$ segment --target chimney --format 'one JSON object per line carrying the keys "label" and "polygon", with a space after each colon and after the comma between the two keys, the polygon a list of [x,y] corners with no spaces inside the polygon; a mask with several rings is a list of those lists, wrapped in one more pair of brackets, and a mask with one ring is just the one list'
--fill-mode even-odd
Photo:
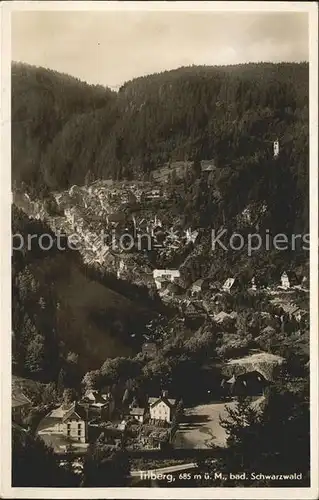
{"label": "chimney", "polygon": [[163,398],[167,398],[168,396],[168,391],[166,390],[162,390],[162,396]]}

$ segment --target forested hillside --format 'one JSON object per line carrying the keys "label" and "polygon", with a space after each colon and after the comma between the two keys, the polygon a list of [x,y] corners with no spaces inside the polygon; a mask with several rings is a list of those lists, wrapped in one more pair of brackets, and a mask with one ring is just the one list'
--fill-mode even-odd
{"label": "forested hillside", "polygon": [[[214,158],[220,171],[219,177],[227,188],[222,194],[225,206],[232,199],[233,209],[240,209],[247,199],[260,201],[266,197],[271,204],[275,203],[277,213],[283,209],[288,218],[297,213],[297,226],[306,227],[308,217],[308,64],[283,63],[279,64],[262,63],[222,67],[187,67],[135,79],[125,84],[117,94],[99,86],[90,86],[76,79],[47,70],[13,63],[12,74],[12,158],[13,180],[25,181],[29,188],[36,186],[38,193],[46,187],[60,189],[95,178],[129,178],[148,174],[163,164],[178,160],[201,160]],[[272,163],[272,142],[278,138],[280,143],[280,162]]]}
{"label": "forested hillside", "polygon": [[[55,244],[51,250],[41,250],[37,238],[32,238],[32,245],[28,250],[26,242],[23,250],[14,250],[12,261],[12,331],[14,372],[43,381],[57,380],[61,369],[65,374],[66,379],[63,383],[74,385],[74,376],[78,377],[93,366],[99,367],[107,357],[130,355],[138,351],[140,347],[139,340],[149,319],[153,317],[154,311],[146,311],[144,303],[139,296],[137,290],[134,297],[130,298],[112,289],[112,283],[105,279],[103,284],[90,274],[77,252],[67,250],[60,252]],[[13,204],[12,218],[13,234],[21,234],[27,243],[27,235],[53,235],[49,228],[42,222],[30,219]],[[128,283],[126,289],[129,296],[130,288]],[[19,242],[14,240],[16,247]]]}
{"label": "forested hillside", "polygon": [[[206,465],[209,476],[217,471],[256,471],[272,471],[273,462],[281,475],[282,464],[287,462],[288,472],[301,471],[308,482],[309,405],[308,388],[309,364],[309,244],[309,182],[308,63],[265,63],[215,67],[193,66],[137,78],[124,84],[117,93],[50,70],[14,63],[12,67],[12,168],[13,190],[12,219],[12,369],[17,381],[31,379],[33,411],[28,417],[34,427],[48,403],[67,404],[93,389],[111,392],[116,405],[112,416],[108,402],[107,419],[113,424],[123,418],[129,422],[121,437],[121,446],[138,452],[156,445],[160,453],[178,444],[175,433],[186,430],[184,446],[199,449],[204,441],[193,436],[192,430],[205,435],[205,447],[214,446],[215,424],[220,420],[229,433],[227,453],[216,454],[215,446]],[[117,469],[98,448],[111,445],[108,439],[109,424],[94,421],[102,433],[95,445],[88,447],[81,486],[108,486],[104,480]],[[39,481],[26,475],[29,447],[36,461],[46,460],[45,480],[56,464],[37,441],[14,439],[14,481],[23,486]],[[178,403],[164,441],[153,440],[163,422],[149,414],[149,398],[161,394],[164,389]],[[265,416],[244,402],[228,413],[235,421],[222,421],[216,409],[235,397],[237,383],[240,395],[259,395]],[[63,245],[67,237],[77,236],[77,250]],[[39,244],[39,237],[45,235],[53,241],[52,248]],[[294,444],[298,454],[287,453],[286,427],[289,441]],[[251,374],[259,387],[249,389]],[[57,475],[57,485],[64,484],[67,478]],[[21,251],[17,247],[19,235],[24,241]],[[274,141],[279,141],[279,153],[274,152]],[[57,238],[63,235],[62,248],[57,245]],[[280,374],[278,384],[272,372]],[[252,438],[257,451],[252,453]],[[129,236],[132,246],[125,247]],[[128,470],[119,463],[128,478]]]}
{"label": "forested hillside", "polygon": [[13,179],[19,182],[24,181],[28,184],[40,189],[45,182],[44,177],[49,182],[48,172],[43,167],[43,159],[48,147],[56,136],[73,116],[77,116],[107,106],[117,95],[102,86],[90,86],[73,77],[43,68],[38,68],[20,63],[12,63],[12,171]]}
{"label": "forested hillside", "polygon": [[[76,79],[47,70],[14,64],[12,69],[14,145],[14,151],[18,151],[20,146],[16,133],[30,143],[24,143],[40,150],[34,160],[39,160],[49,143],[55,139],[55,147],[43,161],[43,167],[51,167],[53,160],[63,158],[66,163],[65,154],[68,145],[77,155],[72,160],[71,177],[69,183],[73,182],[72,176],[79,176],[78,171],[85,174],[88,158],[80,154],[100,144],[91,160],[93,170],[102,175],[116,175],[120,164],[125,174],[132,168],[130,162],[147,171],[166,160],[191,158],[198,153],[204,158],[220,157],[224,164],[243,155],[248,156],[264,154],[268,142],[279,136],[292,152],[302,153],[306,147],[308,108],[308,64],[266,64],[262,63],[225,67],[189,67],[135,79],[125,84],[117,95],[102,87],[89,86]],[[57,165],[57,179],[62,182],[58,175],[63,166]],[[84,114],[88,116],[74,119],[74,115]],[[73,118],[72,122],[63,130],[63,126]],[[23,170],[21,165],[17,164],[17,172]],[[112,130],[108,131],[108,124],[112,124]],[[113,106],[115,100],[117,104],[116,111]]]}

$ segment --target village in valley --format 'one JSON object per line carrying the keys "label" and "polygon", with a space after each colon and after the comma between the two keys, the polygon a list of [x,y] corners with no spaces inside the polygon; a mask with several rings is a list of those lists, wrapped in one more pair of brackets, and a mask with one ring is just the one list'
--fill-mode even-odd
{"label": "village in valley", "polygon": [[3,11],[10,21],[12,56],[3,61],[10,74],[5,79],[4,128],[11,140],[3,139],[8,171],[4,178],[9,184],[3,213],[11,222],[11,262],[3,259],[3,276],[10,272],[11,296],[5,297],[10,309],[10,340],[11,380],[4,369],[4,397],[11,390],[11,416],[2,418],[11,446],[3,461],[12,460],[4,498],[24,496],[32,489],[36,495],[97,495],[102,490],[134,487],[137,498],[149,495],[146,488],[205,488],[212,498],[225,488],[241,488],[254,494],[257,488],[303,491],[306,499],[316,488],[311,450],[310,388],[316,359],[313,344],[313,314],[309,305],[316,279],[311,268],[313,209],[309,181],[310,149],[309,114],[310,83],[315,78],[308,40],[316,41],[315,24],[310,22],[313,5],[260,9],[199,5],[194,11],[178,2],[131,9],[129,5],[111,6],[33,9],[4,5]]}
{"label": "village in valley", "polygon": [[[55,404],[47,402],[31,425],[28,417],[38,405],[32,398],[23,378],[13,375],[12,417],[14,426],[24,432],[33,432],[59,455],[62,468],[72,456],[74,471],[81,477],[83,457],[89,445],[99,439],[111,450],[127,449],[132,456],[142,457],[151,450],[168,454],[168,450],[208,449],[213,445],[225,448],[227,436],[219,421],[240,396],[250,396],[256,409],[262,412],[265,390],[272,385],[286,360],[283,347],[288,338],[306,356],[308,347],[306,331],[309,327],[309,285],[307,276],[283,267],[276,281],[261,279],[256,275],[225,274],[218,279],[207,269],[206,275],[189,265],[205,253],[205,260],[214,259],[214,253],[209,247],[209,236],[198,227],[187,227],[169,206],[178,189],[170,189],[170,177],[158,181],[98,181],[82,186],[74,186],[63,192],[54,192],[54,202],[49,206],[20,191],[15,193],[15,203],[30,217],[45,222],[53,234],[77,235],[78,249],[85,265],[100,273],[109,273],[122,282],[144,287],[163,311],[148,322],[146,330],[130,334],[138,353],[134,357],[153,369],[159,352],[168,350],[166,343],[186,332],[188,350],[195,353],[207,340],[207,351],[200,363],[197,394],[174,390],[173,374],[161,375],[157,393],[147,393],[137,386],[133,376],[128,376],[125,384],[96,384],[89,372],[83,380],[80,392],[65,388]],[[202,175],[207,183],[215,169],[214,160],[202,162]],[[241,215],[242,220],[251,222],[252,210],[248,207]],[[212,337],[218,360],[210,355]],[[124,237],[131,243],[130,248],[123,248]]]}

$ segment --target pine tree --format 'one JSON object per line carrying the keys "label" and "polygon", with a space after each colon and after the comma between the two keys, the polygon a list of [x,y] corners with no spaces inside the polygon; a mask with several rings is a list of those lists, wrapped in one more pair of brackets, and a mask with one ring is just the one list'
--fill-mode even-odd
{"label": "pine tree", "polygon": [[90,445],[85,458],[83,473],[83,478],[81,486],[86,487],[122,487],[127,485],[130,471],[130,468],[127,453],[123,451],[112,452],[104,446],[103,442],[96,441],[96,442]]}
{"label": "pine tree", "polygon": [[45,362],[45,349],[44,344],[45,340],[44,337],[37,333],[34,338],[30,342],[27,348],[25,360],[25,366],[28,371],[32,373],[38,373],[43,371]]}
{"label": "pine tree", "polygon": [[195,177],[196,178],[200,178],[201,174],[201,163],[199,159],[197,157],[193,162],[192,167],[192,171]]}
{"label": "pine tree", "polygon": [[260,425],[260,420],[257,412],[252,406],[252,402],[250,398],[239,398],[239,399],[234,408],[228,407],[227,410],[227,417],[219,420],[221,425],[225,430],[227,435],[227,445],[232,451],[232,465],[236,468],[228,470],[245,470],[246,468],[250,468],[254,455],[253,451],[256,447],[257,438]]}
{"label": "pine tree", "polygon": [[63,392],[63,403],[67,408],[75,399],[75,391],[69,388],[65,388]]}
{"label": "pine tree", "polygon": [[62,368],[61,368],[58,375],[57,388],[57,390],[59,397],[62,397],[65,386],[65,381],[66,373],[64,369]]}
{"label": "pine tree", "polygon": [[227,478],[230,472],[246,472],[247,478],[244,483],[240,481],[214,481],[214,486],[281,486],[281,482],[268,479],[249,481],[250,473],[258,471],[268,474],[292,474],[297,471],[302,474],[302,483],[298,480],[293,480],[285,486],[309,486],[310,455],[309,424],[309,382],[305,379],[295,379],[292,384],[289,377],[284,376],[279,378],[275,384],[268,389],[265,399],[259,401],[260,405],[258,410],[252,407],[248,398],[242,399],[237,402],[234,408],[228,408],[226,417],[220,421],[227,434],[227,448],[221,450],[212,445],[215,461],[212,466],[209,461],[203,464],[213,479],[215,472],[222,472]]}
{"label": "pine tree", "polygon": [[[23,433],[19,430],[14,429],[12,437],[12,485],[15,487],[48,487],[67,486],[63,481],[63,474],[61,474],[61,470],[58,466],[58,462],[54,454],[52,449],[48,448],[40,438],[35,438],[28,433]],[[71,486],[72,480],[70,476],[67,481]]]}

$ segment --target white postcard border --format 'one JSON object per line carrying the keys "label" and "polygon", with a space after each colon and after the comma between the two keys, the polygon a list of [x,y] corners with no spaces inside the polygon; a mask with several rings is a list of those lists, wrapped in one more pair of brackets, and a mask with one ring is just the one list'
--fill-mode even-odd
{"label": "white postcard border", "polygon": [[[316,2],[152,2],[141,2],[43,1],[5,1],[0,6],[0,25],[1,29],[0,46],[0,66],[1,88],[0,113],[1,117],[0,152],[1,166],[1,245],[1,271],[0,300],[2,327],[1,350],[1,395],[2,409],[0,413],[1,431],[1,497],[6,498],[135,498],[204,498],[247,499],[251,498],[270,499],[314,499],[319,497],[318,482],[318,311],[318,10]],[[311,488],[137,488],[11,488],[11,305],[11,194],[11,44],[10,17],[12,12],[17,10],[40,11],[86,11],[116,10],[167,11],[206,11],[308,12],[309,16],[310,120],[310,288],[311,295],[310,302],[311,327],[310,338],[310,360],[311,382],[310,388],[311,408]]]}

